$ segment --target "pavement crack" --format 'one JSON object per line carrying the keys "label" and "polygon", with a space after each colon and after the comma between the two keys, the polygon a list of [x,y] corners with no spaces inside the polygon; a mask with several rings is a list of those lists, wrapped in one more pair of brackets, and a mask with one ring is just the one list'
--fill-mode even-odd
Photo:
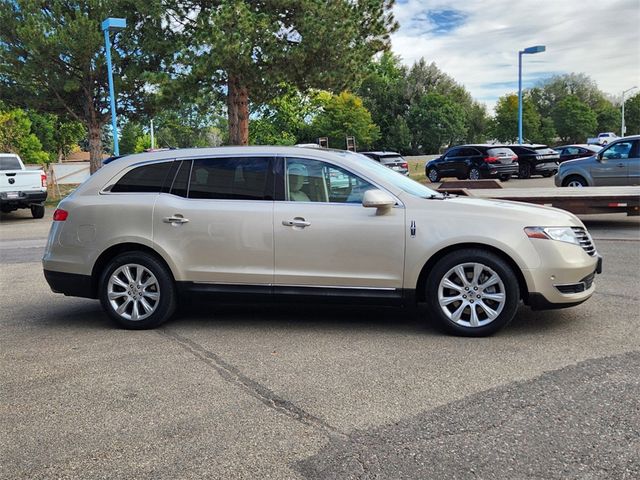
{"label": "pavement crack", "polygon": [[157,333],[168,338],[212,368],[226,381],[236,385],[255,398],[259,400],[268,407],[297,421],[320,430],[333,437],[348,438],[348,436],[322,419],[306,411],[292,402],[280,396],[265,386],[243,374],[238,368],[228,363],[218,355],[206,349],[194,341],[175,332],[164,329],[157,329]]}

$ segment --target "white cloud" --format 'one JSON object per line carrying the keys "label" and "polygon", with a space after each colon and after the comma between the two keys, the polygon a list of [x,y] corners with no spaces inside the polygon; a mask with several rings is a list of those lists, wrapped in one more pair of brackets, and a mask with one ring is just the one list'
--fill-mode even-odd
{"label": "white cloud", "polygon": [[[499,96],[517,90],[517,52],[525,47],[541,44],[546,45],[547,52],[524,56],[523,75],[525,88],[550,75],[575,72],[587,74],[596,81],[600,89],[616,97],[620,96],[621,91],[635,85],[640,86],[640,0],[460,0],[454,1],[432,0],[408,0],[396,3],[393,14],[400,23],[400,30],[392,36],[392,48],[408,66],[421,57],[432,61],[466,87],[476,99],[485,102],[491,110]],[[464,15],[464,22],[446,34],[436,32],[437,22],[433,17],[433,12],[453,10]]]}

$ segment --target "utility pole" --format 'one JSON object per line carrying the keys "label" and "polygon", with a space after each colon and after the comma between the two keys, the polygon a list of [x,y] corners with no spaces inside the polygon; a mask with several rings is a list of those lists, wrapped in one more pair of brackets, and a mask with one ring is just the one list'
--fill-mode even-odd
{"label": "utility pole", "polygon": [[626,132],[625,117],[625,94],[639,87],[635,86],[634,86],[622,92],[622,110],[621,131],[621,136],[624,137]]}
{"label": "utility pole", "polygon": [[154,146],[154,123],[153,119],[151,119],[150,124],[150,129],[151,145],[151,149],[152,151],[155,147]]}

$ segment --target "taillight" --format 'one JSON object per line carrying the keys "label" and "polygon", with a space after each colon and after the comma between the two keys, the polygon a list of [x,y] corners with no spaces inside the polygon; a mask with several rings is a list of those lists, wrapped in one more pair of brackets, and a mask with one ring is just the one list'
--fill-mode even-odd
{"label": "taillight", "polygon": [[512,163],[516,162],[518,159],[518,157],[517,156],[513,156],[512,159]]}
{"label": "taillight", "polygon": [[68,216],[68,212],[66,210],[60,209],[56,209],[54,212],[53,216],[53,220],[56,221],[64,221],[66,220]]}
{"label": "taillight", "polygon": [[47,187],[47,178],[46,174],[41,174],[41,186],[43,187]]}
{"label": "taillight", "polygon": [[496,163],[499,161],[498,157],[488,156],[483,159],[485,163]]}
{"label": "taillight", "polygon": [[408,169],[408,164],[409,163],[405,162],[401,164],[402,168],[404,168]]}

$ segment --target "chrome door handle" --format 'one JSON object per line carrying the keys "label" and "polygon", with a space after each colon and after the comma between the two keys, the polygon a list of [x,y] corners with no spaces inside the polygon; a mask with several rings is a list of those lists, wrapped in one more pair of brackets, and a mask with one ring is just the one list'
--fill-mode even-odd
{"label": "chrome door handle", "polygon": [[287,226],[304,228],[309,226],[312,224],[301,217],[297,217],[292,220],[284,220],[282,221],[282,225]]}
{"label": "chrome door handle", "polygon": [[165,217],[163,220],[164,223],[175,224],[182,224],[187,223],[190,221],[188,219],[184,218],[181,216],[172,216],[170,217]]}

